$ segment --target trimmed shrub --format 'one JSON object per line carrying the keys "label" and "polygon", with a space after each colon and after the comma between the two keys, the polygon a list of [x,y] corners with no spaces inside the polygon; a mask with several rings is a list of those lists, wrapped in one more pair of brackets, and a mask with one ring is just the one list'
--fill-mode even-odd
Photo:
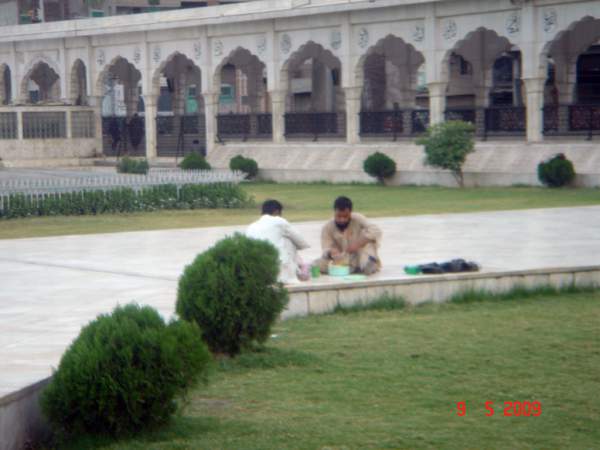
{"label": "trimmed shrub", "polygon": [[210,165],[203,156],[197,153],[188,153],[184,158],[179,165],[180,168],[184,170],[212,170]]}
{"label": "trimmed shrub", "polygon": [[187,266],[179,282],[176,309],[179,316],[187,320],[197,322],[201,329],[205,341],[213,352],[235,355],[255,342],[262,343],[270,336],[270,329],[288,302],[288,293],[277,279],[279,268],[279,258],[277,249],[271,244],[265,241],[251,239],[238,233],[222,240],[209,250],[197,256],[191,265]]}
{"label": "trimmed shrub", "polygon": [[540,182],[549,187],[560,187],[571,184],[574,180],[576,174],[572,162],[566,158],[564,154],[561,153],[539,164],[537,169]]}
{"label": "trimmed shrub", "polygon": [[396,164],[394,160],[382,153],[376,152],[365,159],[363,163],[363,170],[369,175],[376,178],[380,184],[384,184],[385,179],[393,176],[396,171]]}
{"label": "trimmed shrub", "polygon": [[253,205],[253,201],[239,185],[228,183],[212,183],[210,184],[191,184],[183,185],[178,189],[176,185],[167,184],[147,187],[137,190],[130,188],[117,188],[105,191],[88,191],[40,194],[20,194],[0,195],[0,219],[7,219],[36,216],[77,215],[92,215],[108,213],[123,213],[169,209],[232,208],[241,208]]}
{"label": "trimmed shrub", "polygon": [[200,331],[196,324],[180,321],[166,324],[154,308],[130,305],[116,307],[112,313],[101,315],[82,329],[81,333],[62,356],[60,364],[49,385],[42,393],[41,404],[43,412],[59,434],[66,435],[83,433],[119,435],[129,434],[164,423],[176,410],[176,398],[198,382],[204,380],[211,356],[202,340]]}
{"label": "trimmed shrub", "polygon": [[149,169],[149,164],[146,159],[138,160],[133,159],[128,157],[123,157],[119,162],[117,166],[117,173],[143,174],[144,175],[148,173]]}
{"label": "trimmed shrub", "polygon": [[232,171],[240,171],[246,174],[246,178],[249,179],[255,178],[258,173],[258,164],[254,159],[250,158],[246,158],[241,155],[237,155],[230,160],[229,166]]}
{"label": "trimmed shrub", "polygon": [[425,163],[430,166],[437,167],[451,171],[460,187],[464,187],[464,178],[462,167],[468,154],[474,151],[474,135],[475,128],[473,124],[461,121],[448,121],[443,123],[437,124],[432,126],[427,129],[426,136],[417,140],[417,144],[424,146],[426,156]]}

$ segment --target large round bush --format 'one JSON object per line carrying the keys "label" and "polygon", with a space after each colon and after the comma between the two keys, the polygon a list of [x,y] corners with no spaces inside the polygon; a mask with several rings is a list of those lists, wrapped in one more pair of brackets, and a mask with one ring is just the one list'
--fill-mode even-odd
{"label": "large round bush", "polygon": [[575,171],[572,162],[567,159],[564,154],[558,154],[547,161],[541,162],[538,166],[538,179],[545,185],[551,187],[561,187],[572,183],[575,178]]}
{"label": "large round bush", "polygon": [[206,160],[203,156],[197,153],[188,153],[184,158],[179,165],[181,169],[186,170],[211,170],[211,166]]}
{"label": "large round bush", "polygon": [[201,329],[205,340],[213,352],[235,355],[254,342],[262,343],[269,337],[271,327],[288,302],[288,293],[277,280],[279,268],[279,259],[277,250],[273,245],[265,241],[251,239],[240,234],[219,241],[215,246],[198,256],[191,265],[187,266],[179,282],[176,312],[184,319],[197,322]]}
{"label": "large round bush", "polygon": [[363,168],[366,173],[371,176],[377,178],[379,183],[383,184],[385,179],[393,176],[396,171],[396,164],[394,160],[382,153],[376,152],[365,159],[363,163]]}
{"label": "large round bush", "polygon": [[258,173],[258,164],[254,159],[250,158],[246,158],[241,155],[238,155],[232,158],[231,158],[229,166],[232,171],[240,171],[246,174],[246,179],[251,179],[255,177]]}
{"label": "large round bush", "polygon": [[176,409],[175,398],[204,377],[210,357],[196,324],[180,321],[172,322],[167,325],[154,309],[133,304],[116,308],[112,314],[101,315],[82,329],[81,333],[64,354],[50,384],[42,394],[41,407],[50,422],[59,433],[83,433],[120,435],[127,434],[165,422]]}

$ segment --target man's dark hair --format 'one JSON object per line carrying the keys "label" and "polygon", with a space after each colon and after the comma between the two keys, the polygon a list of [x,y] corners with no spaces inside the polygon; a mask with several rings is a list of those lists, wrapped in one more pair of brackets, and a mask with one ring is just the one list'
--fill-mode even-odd
{"label": "man's dark hair", "polygon": [[352,202],[349,198],[344,196],[340,196],[335,200],[334,205],[334,210],[340,210],[338,211],[348,210],[346,209],[352,210],[353,206]]}
{"label": "man's dark hair", "polygon": [[267,214],[272,215],[275,213],[281,213],[283,209],[283,206],[279,201],[271,199],[270,200],[266,200],[262,205],[262,214]]}

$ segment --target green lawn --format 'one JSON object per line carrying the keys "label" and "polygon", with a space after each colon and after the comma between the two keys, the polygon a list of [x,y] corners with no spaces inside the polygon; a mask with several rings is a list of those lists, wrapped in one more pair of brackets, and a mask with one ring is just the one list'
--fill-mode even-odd
{"label": "green lawn", "polygon": [[[351,197],[355,203],[355,209],[372,217],[519,209],[593,205],[600,204],[600,190],[596,189],[493,188],[458,189],[435,187],[383,187],[372,185],[290,184],[258,184],[245,184],[244,188],[255,198],[257,204],[268,198],[276,198],[284,204],[284,215],[291,220],[323,220],[331,215],[331,206],[335,197],[342,194]],[[75,234],[104,233],[113,232],[245,224],[255,220],[258,213],[256,208],[240,210],[163,211],[147,213],[93,216],[31,218],[0,221],[0,239]]]}
{"label": "green lawn", "polygon": [[[141,449],[365,449],[369,448],[434,449],[596,449],[600,440],[600,291],[554,295],[541,293],[511,300],[425,306],[421,308],[316,316],[279,323],[265,352],[244,355],[233,362],[221,362],[208,386],[194,390],[185,411],[163,430],[148,433],[134,440],[107,443],[71,442],[69,448]],[[541,401],[543,413],[538,417],[504,417],[503,401]],[[459,418],[455,402],[466,401],[467,415]],[[484,402],[494,401],[495,415],[486,418]]]}

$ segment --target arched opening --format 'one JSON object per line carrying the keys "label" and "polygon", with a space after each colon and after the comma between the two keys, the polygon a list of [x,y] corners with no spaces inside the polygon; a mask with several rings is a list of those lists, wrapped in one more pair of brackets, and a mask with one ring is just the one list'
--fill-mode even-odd
{"label": "arched opening", "polygon": [[56,71],[45,62],[41,61],[34,65],[25,77],[22,84],[22,91],[23,97],[28,103],[35,104],[59,102],[61,97],[60,86],[60,77]]}
{"label": "arched opening", "polygon": [[141,73],[126,59],[122,57],[117,57],[100,73],[98,90],[103,93],[102,104],[103,142],[104,154],[117,157],[126,154],[136,156],[141,156],[145,154],[145,128],[141,83]]}
{"label": "arched opening", "polygon": [[153,79],[153,87],[154,93],[158,94],[157,113],[157,155],[162,157],[173,156],[178,157],[193,152],[205,154],[206,150],[205,115],[204,99],[201,93],[201,69],[182,53],[174,53],[158,69]]}
{"label": "arched opening", "polygon": [[12,101],[12,94],[11,71],[7,64],[2,64],[0,67],[0,103],[3,105],[9,105]]}
{"label": "arched opening", "polygon": [[558,34],[556,38],[547,45],[541,57],[547,68],[547,76],[544,99],[544,134],[549,135],[585,136],[590,140],[594,134],[600,132],[600,19],[586,17],[572,25],[566,30]]}
{"label": "arched opening", "polygon": [[464,40],[459,41],[446,58],[446,73],[448,84],[446,98],[446,120],[461,120],[474,123],[477,135],[485,138],[490,135],[501,136],[524,136],[526,129],[526,111],[523,99],[523,83],[521,79],[522,66],[520,50],[504,37],[500,37],[496,32],[482,28],[468,34]]}
{"label": "arched opening", "polygon": [[357,68],[357,77],[360,85],[361,78],[363,87],[361,99],[360,128],[360,136],[380,136],[391,135],[395,141],[400,136],[411,136],[424,131],[428,123],[428,94],[424,78],[425,58],[413,46],[394,36],[388,36],[369,49],[360,62]]}
{"label": "arched opening", "polygon": [[238,48],[229,55],[219,66],[215,74],[215,85],[220,87],[219,103],[217,121],[218,139],[225,139],[270,138],[272,134],[272,119],[269,95],[267,89],[267,73],[265,64],[256,56],[252,54],[246,49]]}
{"label": "arched opening", "polygon": [[86,70],[85,64],[78,58],[73,65],[71,72],[71,94],[70,98],[73,105],[79,106],[88,105],[87,85]]}
{"label": "arched opening", "polygon": [[340,60],[320,45],[313,42],[309,42],[303,46],[288,59],[283,68],[281,78],[283,85],[287,92],[286,100],[285,131],[286,136],[303,138],[312,136],[315,141],[319,136],[336,137],[344,137],[346,133],[345,106],[345,97],[342,85]]}

